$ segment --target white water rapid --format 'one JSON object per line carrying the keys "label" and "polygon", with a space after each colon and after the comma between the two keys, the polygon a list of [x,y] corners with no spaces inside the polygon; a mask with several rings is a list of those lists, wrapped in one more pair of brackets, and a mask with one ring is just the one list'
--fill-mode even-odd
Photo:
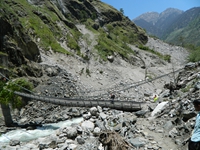
{"label": "white water rapid", "polygon": [[57,123],[50,124],[46,124],[41,127],[36,128],[38,129],[33,130],[19,129],[7,132],[6,134],[2,134],[0,137],[0,143],[6,143],[10,141],[11,140],[19,140],[21,142],[27,142],[36,139],[40,137],[44,137],[55,133],[56,131],[56,129],[63,128],[69,126],[73,123],[79,123],[84,120],[82,119],[84,118],[75,118],[75,119],[64,121]]}

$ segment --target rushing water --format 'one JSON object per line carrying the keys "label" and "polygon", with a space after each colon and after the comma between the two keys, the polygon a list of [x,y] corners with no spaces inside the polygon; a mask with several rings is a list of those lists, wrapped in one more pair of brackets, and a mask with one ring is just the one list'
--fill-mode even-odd
{"label": "rushing water", "polygon": [[55,133],[56,131],[56,129],[63,128],[67,126],[69,126],[73,123],[79,123],[84,120],[82,119],[84,118],[75,118],[75,119],[64,121],[57,123],[50,124],[46,124],[41,127],[36,128],[38,129],[32,130],[20,129],[11,131],[6,133],[7,134],[2,134],[0,137],[0,143],[10,142],[8,141],[12,140],[19,140],[21,142],[25,142],[33,140],[38,138],[41,137],[47,136]]}

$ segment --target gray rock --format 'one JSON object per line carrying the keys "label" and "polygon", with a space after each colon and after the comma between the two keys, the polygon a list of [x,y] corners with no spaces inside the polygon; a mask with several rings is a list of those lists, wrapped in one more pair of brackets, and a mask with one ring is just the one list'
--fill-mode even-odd
{"label": "gray rock", "polygon": [[141,110],[136,112],[135,111],[135,115],[138,117],[144,117],[147,112],[148,111]]}
{"label": "gray rock", "polygon": [[98,111],[99,110],[95,107],[91,107],[93,108],[90,108],[90,113],[92,116],[96,116]]}
{"label": "gray rock", "polygon": [[66,139],[66,137],[61,137],[63,138],[59,138],[57,141],[57,143],[58,145],[62,143],[65,143]]}
{"label": "gray rock", "polygon": [[83,131],[82,127],[80,126],[78,126],[76,127],[78,134],[81,134]]}
{"label": "gray rock", "polygon": [[182,145],[182,141],[179,139],[175,139],[175,143],[180,146]]}
{"label": "gray rock", "polygon": [[190,62],[186,64],[185,67],[186,68],[195,68],[196,66],[196,64],[194,63]]}
{"label": "gray rock", "polygon": [[108,116],[104,113],[102,111],[99,115],[102,120],[106,119],[107,117]]}
{"label": "gray rock", "polygon": [[121,130],[122,128],[122,123],[120,123],[116,124],[114,127],[113,125],[113,130],[117,132]]}
{"label": "gray rock", "polygon": [[85,143],[85,141],[83,137],[79,136],[77,136],[76,141],[79,143],[77,144],[81,144],[81,145]]}
{"label": "gray rock", "polygon": [[47,73],[47,75],[51,77],[57,75],[58,73],[58,72],[55,68],[51,67],[50,69],[50,67],[45,70]]}
{"label": "gray rock", "polygon": [[69,127],[68,126],[67,131],[66,135],[67,133],[67,138],[71,139],[75,139],[77,136],[77,131],[75,127]]}
{"label": "gray rock", "polygon": [[169,131],[169,137],[173,138],[178,136],[178,132],[176,128],[174,127],[173,129]]}
{"label": "gray rock", "polygon": [[167,121],[163,127],[165,130],[169,130],[173,128],[173,125],[171,121]]}
{"label": "gray rock", "polygon": [[41,150],[49,148],[47,144],[39,144],[38,146],[39,150]]}
{"label": "gray rock", "polygon": [[102,108],[103,107],[97,106],[98,112],[101,113],[103,111]]}
{"label": "gray rock", "polygon": [[132,139],[129,139],[129,141],[133,146],[137,148],[144,147],[145,145],[145,141],[144,143],[141,139],[140,141],[140,138],[136,138]]}
{"label": "gray rock", "polygon": [[94,123],[90,121],[84,121],[81,125],[81,126],[84,130],[88,130],[93,131],[94,129]]}
{"label": "gray rock", "polygon": [[36,117],[34,121],[38,124],[42,123],[44,119],[43,117],[38,117],[37,119]]}
{"label": "gray rock", "polygon": [[105,130],[105,127],[103,122],[99,120],[98,119],[95,123],[95,126],[100,128],[101,130]]}
{"label": "gray rock", "polygon": [[89,113],[87,114],[83,114],[84,121],[85,120],[89,120],[91,116],[91,114]]}
{"label": "gray rock", "polygon": [[93,133],[95,136],[98,136],[101,130],[99,127],[95,127]]}
{"label": "gray rock", "polygon": [[114,60],[114,56],[112,55],[110,56],[108,56],[107,59],[111,62],[115,61]]}
{"label": "gray rock", "polygon": [[194,112],[189,111],[185,111],[182,113],[183,117],[183,121],[185,122],[192,118],[196,116],[196,113]]}
{"label": "gray rock", "polygon": [[194,86],[195,88],[195,89],[199,90],[200,88],[200,81],[196,82]]}
{"label": "gray rock", "polygon": [[135,124],[137,121],[137,116],[133,114],[128,113],[130,114],[125,113],[119,117],[119,121],[122,122],[131,122],[129,123]]}
{"label": "gray rock", "polygon": [[77,146],[76,144],[69,144],[68,149],[71,150],[76,150]]}
{"label": "gray rock", "polygon": [[148,97],[151,96],[151,93],[150,93],[146,91],[144,92],[144,96]]}
{"label": "gray rock", "polygon": [[20,141],[18,140],[10,140],[9,145],[11,146],[15,146],[20,145]]}
{"label": "gray rock", "polygon": [[147,128],[151,131],[155,130],[155,127],[151,126]]}

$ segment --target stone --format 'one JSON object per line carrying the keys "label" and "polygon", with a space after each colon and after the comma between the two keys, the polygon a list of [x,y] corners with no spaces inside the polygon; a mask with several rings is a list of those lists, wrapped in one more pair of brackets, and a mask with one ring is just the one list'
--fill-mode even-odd
{"label": "stone", "polygon": [[76,144],[69,144],[68,149],[71,150],[76,150],[77,146]]}
{"label": "stone", "polygon": [[103,110],[102,109],[102,107],[98,106],[97,106],[97,109],[100,114]]}
{"label": "stone", "polygon": [[101,130],[105,130],[105,127],[102,121],[98,120],[95,122],[95,126],[100,128]]}
{"label": "stone", "polygon": [[10,140],[9,145],[11,146],[15,146],[20,145],[20,141],[18,140]]}
{"label": "stone", "polygon": [[114,57],[115,56],[111,55],[107,57],[108,61],[113,62],[114,61]]}
{"label": "stone", "polygon": [[37,124],[41,124],[44,119],[43,117],[37,117],[39,118],[35,118],[34,120],[36,123]]}
{"label": "stone", "polygon": [[169,130],[173,128],[173,126],[172,121],[167,121],[164,126],[163,125],[164,130]]}
{"label": "stone", "polygon": [[77,136],[76,141],[79,143],[77,144],[81,144],[81,145],[85,143],[85,141],[83,137],[79,136]]}
{"label": "stone", "polygon": [[185,67],[186,68],[195,68],[196,66],[196,64],[192,62],[190,62],[186,64]]}
{"label": "stone", "polygon": [[179,139],[175,139],[175,143],[180,146],[182,145],[182,141]]}
{"label": "stone", "polygon": [[68,127],[67,130],[66,135],[67,133],[67,138],[71,139],[75,139],[77,135],[77,131],[75,127]]}
{"label": "stone", "polygon": [[107,115],[103,112],[102,111],[99,115],[102,120],[106,119],[107,117]]}
{"label": "stone", "polygon": [[197,91],[198,90],[200,89],[200,81],[199,81],[195,83],[194,87]]}
{"label": "stone", "polygon": [[148,111],[141,110],[136,112],[135,111],[135,115],[138,117],[144,117],[147,112]]}
{"label": "stone", "polygon": [[80,126],[78,126],[76,127],[78,134],[81,134],[83,131],[82,127]]}
{"label": "stone", "polygon": [[101,130],[99,127],[95,127],[93,133],[95,136],[98,136]]}
{"label": "stone", "polygon": [[91,114],[89,113],[87,114],[83,114],[83,119],[85,120],[89,120],[91,116]]}
{"label": "stone", "polygon": [[91,107],[93,108],[90,108],[90,113],[92,116],[96,116],[98,111],[99,110],[95,107]]}
{"label": "stone", "polygon": [[168,102],[162,102],[158,104],[151,114],[152,118],[154,116],[161,111]]}
{"label": "stone", "polygon": [[90,121],[85,121],[83,122],[82,122],[81,126],[84,130],[88,130],[93,131],[94,129],[94,123]]}
{"label": "stone", "polygon": [[140,138],[136,138],[132,139],[129,139],[129,141],[133,146],[137,148],[144,147],[145,146],[145,142],[141,141]]}
{"label": "stone", "polygon": [[174,127],[173,129],[169,131],[169,137],[173,138],[177,136],[178,134],[178,132],[176,128]]}

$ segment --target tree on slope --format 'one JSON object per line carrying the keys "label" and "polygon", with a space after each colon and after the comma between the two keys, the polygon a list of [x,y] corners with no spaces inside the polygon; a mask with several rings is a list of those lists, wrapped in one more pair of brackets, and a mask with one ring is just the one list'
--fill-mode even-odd
{"label": "tree on slope", "polygon": [[26,92],[25,89],[31,90],[33,89],[33,85],[29,82],[26,80],[22,78],[7,82],[5,80],[1,80],[0,83],[0,102],[3,115],[5,123],[6,126],[8,127],[15,126],[13,122],[10,110],[10,105],[12,109],[16,108],[19,109],[23,107],[24,102],[22,98],[23,97],[18,96],[14,94],[14,91]]}

